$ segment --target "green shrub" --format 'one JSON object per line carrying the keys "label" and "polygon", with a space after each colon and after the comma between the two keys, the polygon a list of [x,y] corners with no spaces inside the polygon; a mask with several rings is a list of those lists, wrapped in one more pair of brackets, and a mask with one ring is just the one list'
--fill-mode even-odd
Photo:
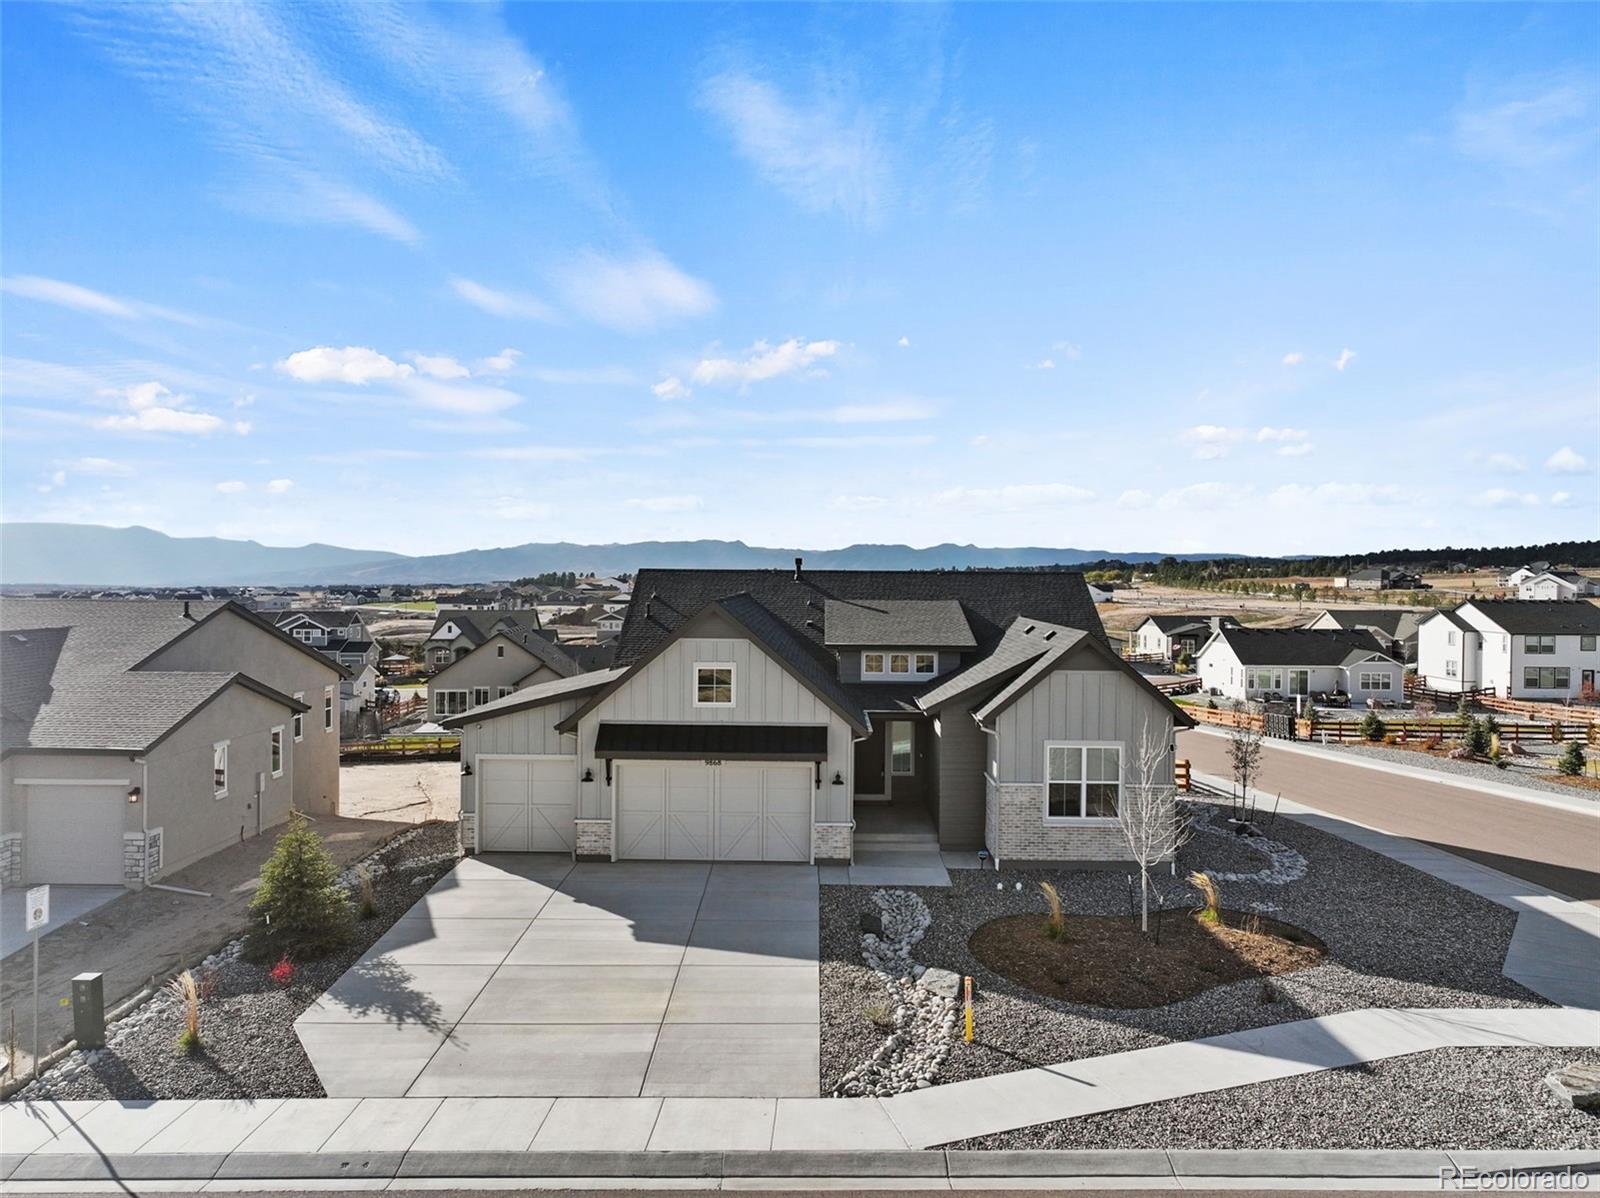
{"label": "green shrub", "polygon": [[1359,730],[1364,739],[1375,743],[1383,739],[1386,729],[1384,722],[1378,715],[1376,711],[1369,710],[1363,717],[1359,724]]}
{"label": "green shrub", "polygon": [[298,962],[324,956],[348,941],[353,931],[352,911],[345,892],[338,884],[338,870],[319,837],[300,814],[294,814],[262,870],[260,886],[249,904],[251,923],[245,947],[252,958],[271,961],[285,955]]}
{"label": "green shrub", "polygon": [[1473,719],[1467,724],[1464,737],[1465,746],[1476,756],[1487,756],[1491,750],[1493,734],[1488,719]]}
{"label": "green shrub", "polygon": [[1471,706],[1467,695],[1464,692],[1460,697],[1456,709],[1456,716],[1464,725],[1471,719]]}
{"label": "green shrub", "polygon": [[1557,761],[1557,767],[1560,773],[1566,776],[1579,776],[1585,771],[1586,757],[1582,743],[1576,740],[1569,740],[1564,745]]}

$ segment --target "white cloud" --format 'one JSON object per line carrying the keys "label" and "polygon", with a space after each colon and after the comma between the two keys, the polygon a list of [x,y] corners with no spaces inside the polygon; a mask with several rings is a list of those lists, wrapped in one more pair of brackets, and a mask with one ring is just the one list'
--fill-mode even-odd
{"label": "white cloud", "polygon": [[148,319],[157,319],[192,325],[200,323],[194,317],[155,305],[118,297],[67,282],[39,276],[24,275],[0,278],[0,290],[7,293],[89,314],[134,321]]}
{"label": "white cloud", "polygon": [[133,475],[133,470],[128,464],[102,457],[83,457],[65,464],[66,471],[74,474],[107,477],[126,477]]}
{"label": "white cloud", "polygon": [[1283,356],[1282,360],[1282,365],[1287,366],[1295,366],[1301,364],[1304,359],[1304,353],[1297,351],[1291,351]]}
{"label": "white cloud", "polygon": [[371,348],[350,346],[339,349],[328,346],[320,346],[292,354],[275,365],[277,369],[297,381],[311,383],[338,382],[362,386],[374,381],[391,381],[410,377],[414,372],[410,365],[398,363]]}
{"label": "white cloud", "polygon": [[1309,504],[1320,506],[1341,505],[1396,505],[1416,502],[1415,494],[1398,485],[1329,482],[1315,485],[1288,484],[1275,488],[1267,502],[1280,505]]}
{"label": "white cloud", "polygon": [[284,494],[291,490],[295,485],[293,480],[285,478],[271,479],[265,484],[265,489],[268,494]]}
{"label": "white cloud", "polygon": [[1304,441],[1309,438],[1309,431],[1304,429],[1264,427],[1257,432],[1255,439],[1259,442],[1287,442]]}
{"label": "white cloud", "polygon": [[470,377],[471,370],[452,357],[441,355],[427,355],[418,353],[408,355],[419,371],[431,377],[443,380],[460,379]]}
{"label": "white cloud", "polygon": [[563,386],[575,386],[635,385],[639,380],[634,370],[621,366],[600,366],[596,367],[528,367],[524,373],[536,381]]}
{"label": "white cloud", "polygon": [[660,253],[650,252],[624,259],[590,252],[581,254],[554,272],[552,278],[567,305],[593,322],[623,332],[646,331],[711,311],[716,305],[716,296],[710,285],[683,272]]}
{"label": "white cloud", "polygon": [[1568,491],[1557,491],[1552,494],[1550,500],[1550,506],[1561,508],[1573,506],[1573,496]]}
{"label": "white cloud", "polygon": [[729,71],[705,80],[699,91],[699,104],[724,124],[738,151],[767,183],[810,212],[837,211],[852,219],[871,223],[880,214],[890,188],[888,156],[872,115],[862,109],[850,111],[835,99],[825,98],[806,106],[782,95],[776,88],[743,72]]}
{"label": "white cloud", "polygon": [[1545,468],[1551,472],[1565,474],[1577,474],[1588,470],[1588,462],[1583,456],[1569,446],[1564,446],[1551,455],[1545,462]]}
{"label": "white cloud", "polygon": [[1503,452],[1493,452],[1484,454],[1475,454],[1474,459],[1480,466],[1487,470],[1499,473],[1519,473],[1525,470],[1525,463],[1517,457],[1511,454]]}
{"label": "white cloud", "polygon": [[1086,502],[1095,497],[1092,491],[1071,484],[1050,483],[1046,484],[1017,484],[993,488],[977,488],[955,487],[935,494],[931,500],[938,506],[973,511],[1009,512],[1069,506]]}
{"label": "white cloud", "polygon": [[1076,344],[1066,340],[1057,340],[1051,344],[1054,351],[1069,360],[1075,361],[1081,359],[1081,348]]}
{"label": "white cloud", "polygon": [[499,354],[479,360],[478,368],[481,372],[497,374],[505,374],[514,368],[516,363],[522,356],[521,351],[513,348],[504,348]]}
{"label": "white cloud", "polygon": [[553,507],[547,503],[532,501],[517,496],[499,496],[489,504],[490,513],[498,519],[510,521],[539,521],[549,519],[553,514]]}
{"label": "white cloud", "polygon": [[835,423],[847,424],[915,421],[933,418],[937,414],[933,406],[921,401],[907,399],[874,404],[854,405],[843,405],[830,409],[822,414],[823,418]]}
{"label": "white cloud", "polygon": [[774,347],[762,340],[754,344],[744,359],[722,358],[705,358],[694,367],[692,378],[697,383],[711,385],[737,384],[742,386],[798,371],[808,370],[821,360],[833,357],[839,349],[838,341],[828,340],[804,342],[799,339],[791,339]]}
{"label": "white cloud", "polygon": [[909,338],[906,336],[901,336],[896,343],[900,348],[909,348],[911,343]]}
{"label": "white cloud", "polygon": [[439,410],[472,415],[484,415],[505,410],[521,402],[521,397],[500,387],[475,383],[444,382],[420,377],[401,379],[398,383],[401,392],[419,405]]}
{"label": "white cloud", "polygon": [[1475,506],[1502,509],[1527,508],[1541,506],[1540,496],[1531,492],[1520,492],[1504,488],[1490,488],[1473,497],[1472,501]]}
{"label": "white cloud", "polygon": [[244,492],[247,488],[246,482],[238,480],[228,480],[216,484],[215,488],[217,492],[225,494],[234,494]]}
{"label": "white cloud", "polygon": [[450,286],[458,297],[488,314],[509,319],[524,319],[549,322],[558,319],[558,315],[552,306],[535,296],[524,292],[494,289],[467,278],[458,276],[450,278]]}
{"label": "white cloud", "polygon": [[1313,452],[1314,447],[1309,441],[1282,445],[1276,450],[1278,456],[1293,458],[1307,456]]}
{"label": "white cloud", "polygon": [[1526,94],[1502,97],[1481,106],[1457,111],[1455,134],[1457,148],[1469,156],[1504,167],[1525,170],[1547,167],[1582,154],[1594,141],[1593,123],[1590,115],[1595,93],[1590,83],[1561,81],[1546,84]]}
{"label": "white cloud", "polygon": [[1053,370],[1057,366],[1053,359],[1045,358],[1040,361],[1036,364],[1035,369],[1044,370]]}
{"label": "white cloud", "polygon": [[1116,505],[1121,508],[1135,510],[1149,507],[1153,501],[1152,495],[1147,491],[1140,489],[1129,489],[1121,493],[1116,500]]}
{"label": "white cloud", "polygon": [[108,416],[96,421],[96,427],[107,431],[141,433],[169,433],[193,435],[208,435],[229,429],[239,435],[247,435],[252,429],[250,422],[236,421],[231,424],[212,414],[192,409],[188,396],[174,394],[165,386],[157,382],[145,382],[117,390],[101,391],[102,396],[120,396],[128,409],[128,413]]}
{"label": "white cloud", "polygon": [[1356,356],[1355,352],[1347,348],[1343,348],[1333,365],[1337,371],[1343,372]]}
{"label": "white cloud", "polygon": [[666,495],[660,496],[627,499],[626,506],[647,511],[660,513],[696,511],[703,507],[703,500],[698,495]]}
{"label": "white cloud", "polygon": [[1157,507],[1164,510],[1179,510],[1183,511],[1210,510],[1236,505],[1254,497],[1254,490],[1247,484],[1235,484],[1212,481],[1186,485],[1163,493],[1157,501]]}
{"label": "white cloud", "polygon": [[653,393],[659,400],[670,401],[685,399],[692,395],[692,389],[687,386],[676,376],[669,376],[651,387]]}
{"label": "white cloud", "polygon": [[991,437],[986,434],[978,434],[969,438],[969,445],[975,448],[981,448],[986,446],[991,443]]}
{"label": "white cloud", "polygon": [[835,510],[853,512],[860,512],[878,510],[887,505],[888,501],[885,497],[873,495],[836,495],[829,505]]}
{"label": "white cloud", "polygon": [[1206,424],[1186,428],[1181,435],[1182,439],[1193,446],[1192,455],[1196,458],[1204,460],[1220,458],[1227,455],[1232,445],[1243,439],[1246,434],[1242,429]]}

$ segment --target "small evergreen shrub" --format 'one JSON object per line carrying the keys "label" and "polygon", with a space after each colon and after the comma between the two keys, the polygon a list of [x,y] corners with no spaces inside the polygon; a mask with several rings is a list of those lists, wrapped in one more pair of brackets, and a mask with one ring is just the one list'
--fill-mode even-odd
{"label": "small evergreen shrub", "polygon": [[1376,711],[1369,710],[1360,721],[1358,728],[1363,738],[1370,742],[1377,742],[1383,739],[1386,731],[1386,727],[1383,720],[1378,715]]}
{"label": "small evergreen shrub", "polygon": [[1557,767],[1560,773],[1565,776],[1574,777],[1582,775],[1586,764],[1586,757],[1582,743],[1576,740],[1569,740],[1564,745],[1557,761]]}
{"label": "small evergreen shrub", "polygon": [[1467,724],[1464,740],[1465,747],[1475,756],[1488,756],[1492,746],[1492,732],[1487,719],[1473,719]]}
{"label": "small evergreen shrub", "polygon": [[296,813],[262,869],[261,884],[249,905],[251,924],[246,940],[246,951],[256,960],[273,960],[284,956],[303,961],[322,957],[347,942],[353,931],[352,912],[345,892],[338,884],[338,870],[318,835],[312,831],[304,817]]}

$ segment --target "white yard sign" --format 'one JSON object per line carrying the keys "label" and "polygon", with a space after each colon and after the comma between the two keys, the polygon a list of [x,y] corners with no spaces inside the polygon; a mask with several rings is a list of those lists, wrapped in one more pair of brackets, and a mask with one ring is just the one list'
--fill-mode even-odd
{"label": "white yard sign", "polygon": [[33,932],[49,922],[49,885],[42,885],[26,890],[26,931]]}

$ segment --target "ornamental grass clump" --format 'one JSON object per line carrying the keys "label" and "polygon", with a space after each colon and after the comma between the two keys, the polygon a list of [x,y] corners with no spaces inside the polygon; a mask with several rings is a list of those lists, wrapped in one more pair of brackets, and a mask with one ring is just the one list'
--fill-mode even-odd
{"label": "ornamental grass clump", "polygon": [[1220,893],[1215,881],[1204,872],[1194,871],[1188,877],[1188,882],[1200,892],[1204,905],[1202,909],[1196,913],[1196,918],[1201,922],[1211,924],[1221,924],[1220,901]]}
{"label": "ornamental grass clump", "polygon": [[275,960],[285,956],[301,962],[324,956],[346,943],[353,933],[353,917],[347,895],[338,882],[338,870],[319,837],[300,814],[295,814],[262,870],[261,883],[250,904],[251,925],[246,938],[246,950],[254,960]]}
{"label": "ornamental grass clump", "polygon": [[1051,940],[1059,940],[1063,938],[1066,930],[1063,905],[1057,888],[1050,882],[1040,882],[1039,886],[1048,906],[1048,913],[1045,923],[1045,933]]}
{"label": "ornamental grass clump", "polygon": [[168,981],[166,988],[180,1000],[184,1015],[184,1027],[174,1044],[180,1054],[191,1055],[198,1053],[202,1047],[200,1027],[200,995],[199,988],[191,971],[185,970]]}

